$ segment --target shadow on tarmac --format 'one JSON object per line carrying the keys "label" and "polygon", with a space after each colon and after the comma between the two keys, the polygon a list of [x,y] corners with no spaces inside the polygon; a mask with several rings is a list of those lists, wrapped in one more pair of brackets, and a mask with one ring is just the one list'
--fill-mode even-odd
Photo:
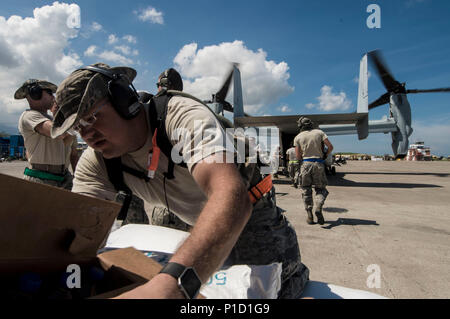
{"label": "shadow on tarmac", "polygon": [[376,221],[370,220],[353,219],[345,218],[339,218],[335,221],[325,221],[325,224],[330,224],[327,226],[321,228],[326,229],[331,229],[338,226],[343,225],[349,225],[353,226],[362,225],[370,225],[379,226],[379,225]]}
{"label": "shadow on tarmac", "polygon": [[302,294],[301,298],[326,299],[344,299],[343,297],[331,291],[331,290],[327,283],[314,281],[308,281],[308,283],[306,284],[304,292]]}
{"label": "shadow on tarmac", "polygon": [[[346,174],[342,173],[338,173],[334,176],[328,176],[328,186],[336,186],[359,187],[366,187],[389,188],[443,188],[439,185],[430,184],[408,183],[395,183],[383,182],[379,183],[375,182],[357,182],[348,180],[343,177]],[[353,174],[352,172],[348,174]],[[372,174],[371,172],[367,174]],[[440,174],[443,175],[445,174]]]}
{"label": "shadow on tarmac", "polygon": [[342,174],[346,174],[351,175],[353,174],[358,175],[401,175],[428,176],[446,177],[450,176],[450,174],[446,173],[437,173],[417,172],[350,172],[346,173],[339,173]]}
{"label": "shadow on tarmac", "polygon": [[289,193],[280,192],[276,192],[276,196],[279,197],[277,196],[281,196],[281,197],[289,195]]}
{"label": "shadow on tarmac", "polygon": [[280,184],[289,185],[293,183],[291,181],[286,179],[283,180],[279,179],[275,179],[275,177],[272,181],[273,184]]}
{"label": "shadow on tarmac", "polygon": [[344,208],[330,207],[326,207],[322,209],[324,210],[323,211],[330,213],[344,213],[348,212],[348,210]]}

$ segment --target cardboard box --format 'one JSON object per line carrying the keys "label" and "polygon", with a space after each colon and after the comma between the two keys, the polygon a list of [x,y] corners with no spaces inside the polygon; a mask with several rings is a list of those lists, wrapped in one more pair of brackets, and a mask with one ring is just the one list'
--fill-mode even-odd
{"label": "cardboard box", "polygon": [[15,285],[19,274],[31,272],[45,276],[65,272],[68,265],[75,264],[81,267],[101,266],[105,271],[99,291],[104,293],[100,297],[113,297],[144,283],[158,273],[161,266],[135,249],[129,248],[105,252],[97,256],[97,251],[104,243],[120,209],[120,204],[73,193],[69,191],[0,174],[0,278],[3,293],[5,285]]}

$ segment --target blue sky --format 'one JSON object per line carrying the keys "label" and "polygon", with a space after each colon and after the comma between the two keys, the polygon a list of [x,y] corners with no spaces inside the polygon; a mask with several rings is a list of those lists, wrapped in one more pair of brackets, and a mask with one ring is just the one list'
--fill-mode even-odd
{"label": "blue sky", "polygon": [[[450,86],[450,2],[445,0],[299,1],[126,1],[0,1],[0,129],[14,130],[20,113],[27,107],[25,103],[11,99],[15,90],[26,78],[45,78],[57,84],[72,71],[80,66],[101,61],[113,66],[128,65],[139,71],[135,83],[138,89],[154,92],[157,76],[167,67],[175,67],[181,72],[188,92],[206,99],[220,87],[229,66],[226,62],[239,62],[242,73],[245,111],[255,115],[279,115],[350,112],[356,111],[359,67],[359,61],[365,52],[375,49],[381,49],[392,72],[398,81],[407,83],[409,89],[423,89]],[[423,139],[436,155],[450,155],[450,93],[445,93],[408,95],[412,108],[414,132],[410,140]],[[330,136],[336,151],[365,152],[375,154],[392,154],[390,135],[373,134],[363,141],[358,141],[356,136]],[[369,29],[365,23],[370,14],[366,10],[369,4],[378,4],[381,9],[381,29]],[[369,102],[386,92],[373,69],[368,68],[372,75],[369,80]],[[380,119],[388,114],[388,106],[384,105],[370,112],[370,119]]]}

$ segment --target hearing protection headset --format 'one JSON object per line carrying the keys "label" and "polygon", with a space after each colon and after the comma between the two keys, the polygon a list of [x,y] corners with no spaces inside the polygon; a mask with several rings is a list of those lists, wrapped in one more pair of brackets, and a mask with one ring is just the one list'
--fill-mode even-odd
{"label": "hearing protection headset", "polygon": [[111,104],[121,117],[128,120],[134,118],[139,114],[140,110],[139,96],[136,90],[127,75],[119,73],[116,73],[110,70],[92,66],[87,66],[79,70],[87,70],[102,74],[110,79],[108,82],[108,91]]}
{"label": "hearing protection headset", "polygon": [[169,75],[170,69],[166,69],[162,74],[162,75],[159,80],[159,85],[163,87],[168,88],[172,84],[169,78]]}
{"label": "hearing protection headset", "polygon": [[160,74],[159,79],[158,85],[167,89],[174,90],[182,91],[183,89],[183,85],[181,77],[178,72],[174,69],[173,68],[169,68],[162,73]]}
{"label": "hearing protection headset", "polygon": [[32,82],[27,86],[28,94],[32,100],[40,100],[42,97],[42,89],[39,85],[37,80],[32,80]]}

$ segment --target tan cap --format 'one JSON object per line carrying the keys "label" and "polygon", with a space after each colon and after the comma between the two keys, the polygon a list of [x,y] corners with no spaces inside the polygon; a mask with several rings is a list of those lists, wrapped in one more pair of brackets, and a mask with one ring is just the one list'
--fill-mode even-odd
{"label": "tan cap", "polygon": [[[55,115],[51,132],[52,139],[63,134],[73,127],[83,117],[92,109],[93,105],[102,99],[109,96],[108,87],[108,83],[111,79],[100,73],[88,70],[78,69],[66,78],[58,87],[56,94],[56,102],[59,107],[58,111]],[[131,83],[136,76],[136,71],[128,67],[116,67],[112,68],[105,64],[101,63],[97,63],[91,66],[102,68],[114,73],[125,74],[128,78]]]}
{"label": "tan cap", "polygon": [[57,89],[56,85],[50,82],[44,80],[30,79],[26,81],[25,81],[19,89],[15,92],[14,97],[16,99],[24,99],[29,94],[28,90],[29,86],[34,85],[38,85],[41,89],[46,90],[46,89],[51,90],[52,93],[55,93]]}

